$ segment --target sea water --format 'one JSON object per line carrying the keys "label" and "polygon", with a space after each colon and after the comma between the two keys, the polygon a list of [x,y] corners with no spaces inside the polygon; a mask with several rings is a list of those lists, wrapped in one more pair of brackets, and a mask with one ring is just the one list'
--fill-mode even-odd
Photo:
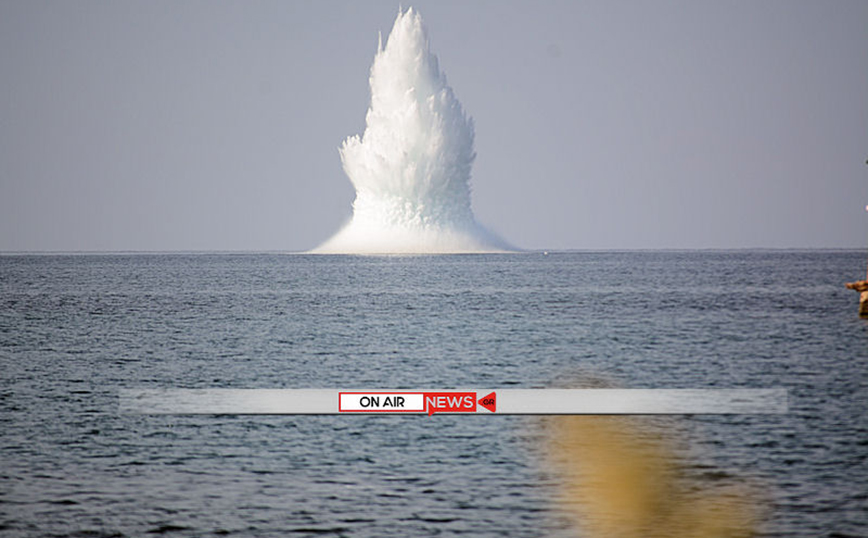
{"label": "sea water", "polygon": [[677,417],[677,433],[692,455],[686,465],[709,487],[724,482],[760,487],[768,512],[758,532],[767,536],[863,536],[868,534],[868,322],[857,315],[858,296],[842,285],[864,275],[866,257],[863,251],[693,251],[689,252],[594,252],[362,257],[283,254],[0,255],[0,536],[142,536],[150,533],[177,536],[572,536],[576,529],[556,503],[560,477],[540,462],[546,441],[534,417],[478,416],[155,416],[120,414],[117,391],[126,388],[532,388],[581,386],[590,379],[626,388],[788,388],[791,408],[787,414]]}

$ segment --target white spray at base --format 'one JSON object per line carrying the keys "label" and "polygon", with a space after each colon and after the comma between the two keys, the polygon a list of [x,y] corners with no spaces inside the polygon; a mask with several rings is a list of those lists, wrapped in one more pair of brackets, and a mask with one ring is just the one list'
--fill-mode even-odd
{"label": "white spray at base", "polygon": [[512,251],[510,246],[476,222],[471,209],[470,175],[475,156],[473,121],[464,112],[439,67],[437,57],[430,52],[426,30],[419,14],[410,8],[406,13],[399,13],[384,48],[381,39],[370,73],[371,103],[367,113],[364,135],[347,137],[340,150],[343,167],[356,190],[352,220],[334,236],[312,252],[318,253],[435,253]]}

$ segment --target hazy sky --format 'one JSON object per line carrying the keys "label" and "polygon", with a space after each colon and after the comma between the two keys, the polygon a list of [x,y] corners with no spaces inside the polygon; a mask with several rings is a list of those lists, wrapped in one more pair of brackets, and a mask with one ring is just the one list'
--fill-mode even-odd
{"label": "hazy sky", "polygon": [[[464,109],[475,119],[477,156],[472,183],[476,218],[514,244],[531,249],[798,247],[866,247],[868,238],[868,1],[541,1],[406,2],[421,11],[436,55]],[[345,137],[362,132],[369,98],[368,73],[381,30],[386,38],[399,8],[397,2],[322,1],[3,1],[0,11],[0,250],[306,250],[329,238],[350,216],[354,192],[341,167],[337,149]]]}

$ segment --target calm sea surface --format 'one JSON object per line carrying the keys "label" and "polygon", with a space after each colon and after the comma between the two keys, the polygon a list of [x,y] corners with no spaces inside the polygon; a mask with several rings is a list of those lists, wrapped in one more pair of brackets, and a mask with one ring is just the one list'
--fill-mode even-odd
{"label": "calm sea surface", "polygon": [[842,286],[865,275],[866,255],[860,251],[623,252],[397,257],[314,256],[262,254],[0,255],[0,536],[347,536],[358,537],[465,536],[567,537],[574,531],[554,501],[560,478],[539,462],[545,438],[534,417],[477,416],[149,416],[118,413],[118,390],[124,388],[514,388],[583,386],[590,379],[628,388],[788,388],[791,408],[787,415],[694,416],[678,418],[676,430],[692,455],[692,470],[712,482],[748,483],[762,487],[770,511],[760,530],[766,536],[868,536],[868,322],[857,316],[858,295]]}

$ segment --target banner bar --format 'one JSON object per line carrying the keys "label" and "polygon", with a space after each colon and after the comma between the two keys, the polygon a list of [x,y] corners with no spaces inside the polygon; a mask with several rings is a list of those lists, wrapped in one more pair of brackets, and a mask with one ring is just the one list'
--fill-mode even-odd
{"label": "banner bar", "polygon": [[355,390],[324,389],[122,389],[119,394],[121,412],[137,414],[207,415],[316,415],[339,414],[429,414],[541,415],[726,414],[782,414],[788,411],[788,391],[782,388],[762,389],[525,389],[445,390],[431,389],[409,390],[402,389],[390,390],[369,389]]}

